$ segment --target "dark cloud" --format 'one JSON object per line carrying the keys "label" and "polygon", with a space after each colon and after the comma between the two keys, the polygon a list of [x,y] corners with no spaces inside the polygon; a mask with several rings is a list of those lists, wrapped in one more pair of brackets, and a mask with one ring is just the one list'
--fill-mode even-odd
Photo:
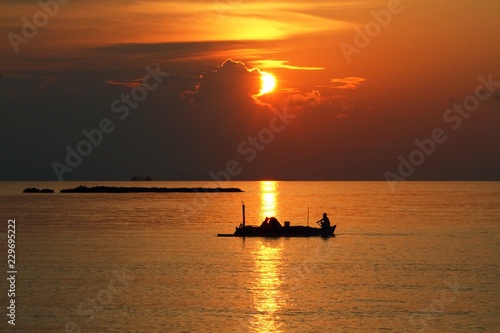
{"label": "dark cloud", "polygon": [[160,54],[165,57],[172,58],[180,57],[185,58],[189,58],[196,55],[198,56],[209,53],[238,49],[261,48],[265,48],[270,46],[272,42],[264,41],[253,41],[205,41],[183,42],[146,43],[128,43],[114,44],[90,49],[104,54],[121,55],[128,54],[132,55],[143,54]]}
{"label": "dark cloud", "polygon": [[[143,65],[144,59],[148,59],[148,62],[159,62],[168,64],[169,70],[173,72],[178,71],[185,75],[191,76],[196,78],[203,72],[219,64],[221,60],[221,54],[227,54],[227,57],[240,58],[247,58],[249,55],[256,56],[262,55],[264,58],[270,49],[278,47],[282,41],[277,40],[273,41],[248,41],[204,41],[182,42],[146,43],[126,43],[114,44],[85,50],[88,56],[92,56],[93,61],[92,66],[101,66],[129,67],[132,61],[138,65]],[[82,63],[82,59],[77,60]],[[185,65],[189,62],[189,66]],[[139,62],[134,59],[140,60]]]}
{"label": "dark cloud", "polygon": [[121,86],[128,88],[132,88],[141,86],[144,78],[140,78],[138,79],[134,79],[114,80],[106,80],[105,82],[110,85],[114,85]]}
{"label": "dark cloud", "polygon": [[[138,86],[139,78],[144,77],[147,64],[124,70],[53,72],[27,72],[0,76],[0,139],[5,163],[0,164],[0,178],[5,179],[57,179],[50,165],[54,160],[64,162],[67,146],[75,147],[84,138],[82,131],[96,128],[102,118],[109,118],[116,127],[71,174],[65,175],[65,180],[92,179],[129,179],[133,174],[150,175],[155,179],[211,179],[210,172],[218,173],[225,170],[229,161],[237,161],[242,171],[231,179],[383,179],[384,170],[397,171],[399,154],[407,157],[416,147],[414,140],[427,138],[436,126],[446,129],[449,140],[437,148],[411,179],[498,179],[498,142],[495,127],[498,122],[498,113],[479,110],[466,119],[460,130],[451,131],[442,120],[443,111],[452,104],[426,109],[390,98],[375,104],[367,89],[345,89],[341,91],[326,88],[305,92],[281,92],[255,97],[260,88],[260,73],[235,60],[219,61],[216,65],[198,71],[186,65],[178,71],[190,71],[194,76],[170,75],[122,120],[111,108],[111,103]],[[170,71],[168,65],[161,63],[161,70]],[[499,99],[496,92],[491,101]]]}
{"label": "dark cloud", "polygon": [[254,96],[258,94],[261,87],[261,75],[259,70],[255,69],[249,69],[241,62],[228,59],[222,63],[222,65],[212,71],[207,72],[201,75],[198,83],[194,91],[186,90],[180,95],[184,98],[198,105],[223,104],[242,103],[246,104],[254,100]]}
{"label": "dark cloud", "polygon": [[288,95],[284,98],[284,105],[289,108],[295,111],[307,110],[315,112],[314,111],[324,110],[329,112],[334,115],[335,115],[336,119],[344,119],[349,118],[349,112],[354,109],[353,105],[349,103],[346,95],[335,95],[323,96],[318,90],[314,90],[308,93],[296,93]]}
{"label": "dark cloud", "polygon": [[495,101],[500,103],[500,91],[498,90],[496,90],[493,94]]}
{"label": "dark cloud", "polygon": [[55,81],[55,78],[50,76],[43,76],[20,74],[0,74],[0,93],[2,98],[14,100],[21,98],[30,98],[39,94],[49,84]]}
{"label": "dark cloud", "polygon": [[317,90],[313,90],[312,92],[303,94],[293,94],[289,95],[285,98],[285,102],[287,107],[296,108],[305,108],[309,107],[318,106],[322,101],[321,93]]}
{"label": "dark cloud", "polygon": [[256,97],[261,87],[261,75],[259,70],[247,68],[243,62],[228,59],[214,69],[202,73],[196,83],[194,90],[185,90],[179,95],[182,99],[189,102],[190,109],[188,113],[190,118],[190,126],[189,130],[192,134],[193,140],[193,152],[208,170],[216,170],[224,166],[227,160],[237,155],[237,146],[249,135],[264,127],[273,115],[270,106],[259,101]]}

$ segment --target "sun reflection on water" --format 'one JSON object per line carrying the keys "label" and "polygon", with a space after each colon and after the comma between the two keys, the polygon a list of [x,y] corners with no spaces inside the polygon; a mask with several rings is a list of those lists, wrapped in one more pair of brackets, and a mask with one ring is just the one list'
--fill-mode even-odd
{"label": "sun reflection on water", "polygon": [[267,217],[271,217],[275,216],[276,218],[279,213],[278,206],[278,197],[279,193],[278,188],[278,182],[274,181],[260,181],[260,190],[261,206],[260,210],[261,214],[261,220],[263,220]]}
{"label": "sun reflection on water", "polygon": [[[280,239],[274,239],[270,240],[261,240],[256,244],[256,248],[252,252],[252,256],[255,267],[255,278],[252,282],[252,289],[254,308],[254,314],[250,320],[252,332],[258,333],[271,332],[284,332],[284,324],[281,316],[288,305],[288,297],[282,288],[283,262],[284,242]],[[267,217],[279,217],[279,210],[278,199],[279,195],[278,182],[274,181],[262,181],[260,184],[260,215],[263,221]]]}
{"label": "sun reflection on water", "polygon": [[257,247],[253,254],[256,273],[256,279],[253,283],[252,289],[255,313],[251,321],[252,331],[257,333],[272,332],[283,332],[284,325],[280,317],[287,305],[287,299],[286,294],[280,288],[283,282],[281,264],[283,248],[283,243],[275,244],[264,244],[262,241]]}

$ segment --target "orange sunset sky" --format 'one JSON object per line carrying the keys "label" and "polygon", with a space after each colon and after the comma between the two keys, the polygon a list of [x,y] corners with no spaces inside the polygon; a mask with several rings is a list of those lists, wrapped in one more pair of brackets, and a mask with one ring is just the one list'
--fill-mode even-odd
{"label": "orange sunset sky", "polygon": [[[500,2],[495,0],[307,1],[92,1],[88,0],[0,1],[0,100],[2,156],[1,180],[25,180],[128,179],[133,175],[149,175],[156,179],[280,179],[397,180],[443,179],[500,180],[500,45],[498,41]],[[274,77],[276,86],[263,94],[261,78],[266,72]]]}

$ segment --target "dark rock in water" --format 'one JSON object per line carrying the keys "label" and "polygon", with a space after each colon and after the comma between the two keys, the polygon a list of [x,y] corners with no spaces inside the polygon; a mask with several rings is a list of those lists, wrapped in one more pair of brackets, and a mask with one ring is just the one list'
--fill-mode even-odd
{"label": "dark rock in water", "polygon": [[37,188],[27,188],[22,192],[25,193],[54,193],[54,190],[50,189],[41,189],[41,190]]}
{"label": "dark rock in water", "polygon": [[64,193],[207,193],[230,192],[244,192],[238,188],[200,188],[202,187],[194,188],[170,188],[148,187],[121,187],[99,186],[93,187],[80,186],[70,189],[64,189],[59,192]]}

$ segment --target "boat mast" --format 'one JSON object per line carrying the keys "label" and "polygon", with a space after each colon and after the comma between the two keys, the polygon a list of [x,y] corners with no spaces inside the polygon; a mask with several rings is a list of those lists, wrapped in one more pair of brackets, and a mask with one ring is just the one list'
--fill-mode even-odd
{"label": "boat mast", "polygon": [[245,226],[245,205],[243,200],[242,202],[242,224],[244,228]]}

